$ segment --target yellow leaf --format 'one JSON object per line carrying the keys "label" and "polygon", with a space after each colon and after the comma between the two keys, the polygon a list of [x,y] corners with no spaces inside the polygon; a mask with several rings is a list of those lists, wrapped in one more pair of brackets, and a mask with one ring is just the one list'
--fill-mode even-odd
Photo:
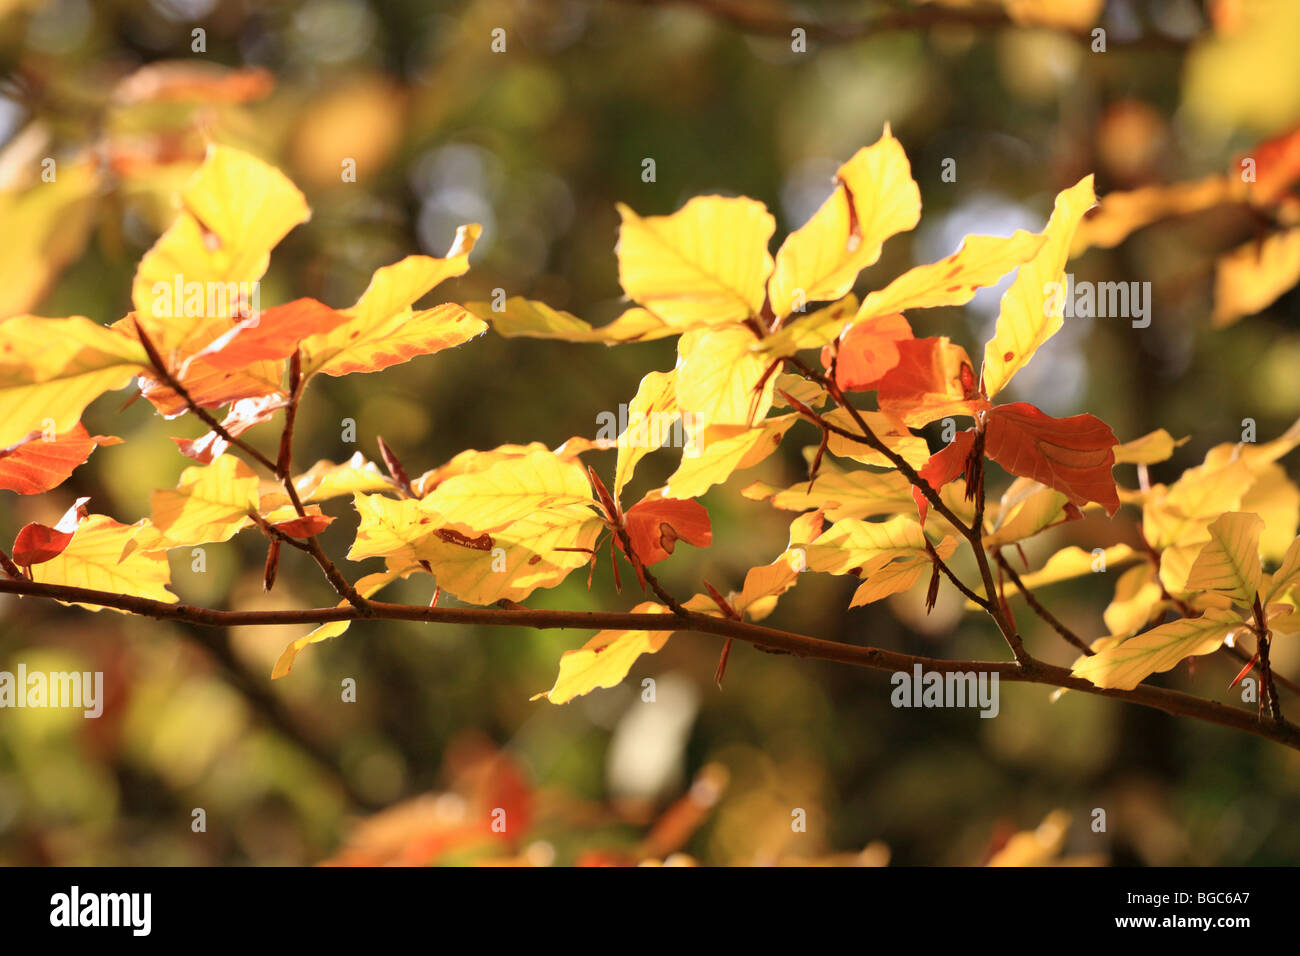
{"label": "yellow leaf", "polygon": [[676,371],[661,372],[653,371],[642,377],[636,394],[627,406],[627,425],[617,439],[617,456],[613,494],[617,500],[640,460],[661,446],[668,437],[672,426],[680,417],[676,391]]}
{"label": "yellow leaf", "polygon": [[1218,649],[1229,634],[1242,625],[1240,618],[1229,611],[1211,608],[1198,618],[1171,621],[1121,643],[1106,647],[1095,654],[1076,661],[1072,669],[1073,674],[1103,688],[1131,690],[1153,673],[1167,671],[1188,657],[1208,654]]}
{"label": "yellow leaf", "polygon": [[[285,649],[274,664],[271,676],[272,680],[282,678],[289,673],[298,654],[307,646],[340,636],[347,631],[352,622],[348,620],[323,623],[306,635],[291,642]],[[419,568],[408,567],[401,570],[379,572],[364,576],[355,583],[354,588],[363,598],[369,598],[394,580],[407,577]],[[349,602],[345,600],[338,603],[339,607],[347,606]]]}
{"label": "yellow leaf", "polygon": [[[533,701],[544,697],[554,704],[562,704],[597,689],[616,686],[624,679],[635,662],[642,654],[653,654],[662,648],[672,634],[671,631],[604,630],[598,633],[580,649],[565,652],[561,658],[558,676],[552,690],[532,696]],[[645,602],[633,608],[632,613],[669,613],[667,608],[652,602]]]}
{"label": "yellow leaf", "polygon": [[[931,456],[926,439],[911,434],[902,423],[892,416],[878,412],[858,412],[872,431],[890,450],[899,455],[915,468],[922,468]],[[856,441],[836,432],[831,432],[828,442],[828,451],[837,457],[848,458],[863,464],[879,467],[894,467],[891,461],[881,452],[862,442]],[[822,416],[830,423],[855,434],[862,434],[855,418],[843,408],[837,408]]]}
{"label": "yellow leaf", "polygon": [[1252,241],[1220,257],[1216,263],[1213,322],[1214,327],[1222,327],[1265,309],[1300,280],[1300,228],[1270,235],[1260,242]]}
{"label": "yellow leaf", "polygon": [[[303,195],[278,169],[231,147],[211,145],[206,158],[181,191],[179,216],[141,260],[131,290],[137,318],[164,357],[178,347],[191,353],[229,329],[230,321],[241,309],[241,284],[258,282],[267,269],[271,249],[295,226],[311,216]],[[204,307],[195,310],[189,304],[196,289]],[[179,296],[183,309],[175,308]]]}
{"label": "yellow leaf", "polygon": [[[933,573],[932,559],[924,552],[918,552],[900,556],[866,575],[866,579],[855,592],[850,602],[850,607],[862,606],[910,589],[920,581],[923,575],[927,578]],[[934,546],[936,551],[945,562],[954,553],[958,545],[958,539],[950,534]]]}
{"label": "yellow leaf", "polygon": [[497,333],[505,337],[521,337],[563,340],[572,342],[616,344],[623,342],[652,340],[679,333],[680,329],[672,327],[646,309],[631,308],[607,325],[597,328],[567,312],[553,308],[541,302],[514,296],[507,299],[501,312],[494,309],[491,302],[468,302],[465,308],[476,317],[491,324]]}
{"label": "yellow leaf", "polygon": [[1237,603],[1249,606],[1257,599],[1261,586],[1262,570],[1259,555],[1259,539],[1265,523],[1258,515],[1239,512],[1227,512],[1209,524],[1207,529],[1211,538],[1195,559],[1187,578],[1186,587],[1191,590],[1215,590],[1225,592]]}
{"label": "yellow leaf", "polygon": [[354,495],[354,505],[360,518],[354,541],[347,556],[352,562],[374,557],[387,557],[393,565],[405,566],[416,562],[415,545],[441,526],[440,516],[425,506],[422,499],[395,499],[382,494],[365,494],[357,491]]}
{"label": "yellow leaf", "polygon": [[1037,254],[1046,241],[1043,236],[1018,230],[1010,237],[975,235],[965,237],[956,251],[938,262],[915,267],[895,279],[882,289],[869,294],[855,312],[838,303],[790,323],[777,333],[765,339],[760,348],[767,352],[786,356],[802,349],[827,346],[854,324],[874,317],[913,309],[963,305],[973,299],[976,289],[995,284],[1005,275]]}
{"label": "yellow leaf", "polygon": [[[16,315],[36,307],[60,272],[81,253],[93,224],[101,180],[98,164],[93,161],[60,161],[57,179],[52,182],[32,182],[23,189],[0,191],[0,222],[5,223],[6,239],[5,255],[0,260],[0,318]],[[5,148],[5,159],[11,159],[10,149],[22,139],[22,133]],[[26,166],[34,170],[38,166],[33,159]]]}
{"label": "yellow leaf", "polygon": [[755,465],[775,451],[785,433],[799,417],[795,413],[766,419],[762,424],[752,428],[741,426],[712,426],[705,429],[703,436],[695,436],[683,453],[681,463],[665,486],[664,497],[684,499],[699,497],[714,485],[724,482],[736,471]]}
{"label": "yellow leaf", "polygon": [[1095,204],[1092,175],[1058,194],[1053,213],[1044,232],[1047,240],[1033,259],[1021,266],[1012,285],[1004,295],[993,338],[986,344],[982,380],[987,394],[991,399],[1032,356],[1063,324],[1064,296],[1064,270],[1074,233],[1085,212]]}
{"label": "yellow leaf", "polygon": [[1102,616],[1110,634],[1132,634],[1144,627],[1151,619],[1162,600],[1161,587],[1155,579],[1154,569],[1149,561],[1125,570],[1116,583],[1114,597]]}
{"label": "yellow leaf", "polygon": [[1264,603],[1268,604],[1285,597],[1290,590],[1300,581],[1300,538],[1296,538],[1287,549],[1279,567],[1269,578],[1267,592],[1264,598]]}
{"label": "yellow leaf", "polygon": [[0,447],[12,446],[36,430],[60,434],[76,426],[87,406],[105,392],[125,386],[148,360],[138,342],[83,317],[45,318],[23,315],[0,321]]}
{"label": "yellow leaf", "polygon": [[257,508],[259,479],[245,463],[231,455],[223,455],[207,465],[192,466],[185,469],[176,488],[155,491],[151,496],[152,524],[157,536],[141,535],[137,545],[146,550],[165,549],[227,540],[252,522],[248,512]]}
{"label": "yellow leaf", "polygon": [[834,574],[850,574],[865,578],[896,559],[926,555],[924,534],[916,516],[899,515],[882,522],[872,522],[849,518],[839,520],[807,546],[806,553],[809,570]]}
{"label": "yellow leaf", "polygon": [[728,323],[759,315],[765,297],[764,284],[774,265],[767,246],[776,226],[763,204],[749,198],[696,197],[671,216],[642,218],[622,203],[618,206],[622,221],[617,248],[620,280],[627,295],[675,328]]}
{"label": "yellow leaf", "polygon": [[392,489],[392,484],[382,473],[376,464],[367,460],[360,452],[356,452],[344,464],[338,464],[322,459],[294,479],[295,488],[303,502],[319,502],[333,497],[361,492],[371,492]]}
{"label": "yellow leaf", "polygon": [[791,522],[788,548],[770,564],[752,568],[747,572],[740,594],[729,594],[729,601],[737,612],[751,621],[760,621],[773,612],[780,597],[797,583],[799,574],[806,569],[806,546],[820,534],[823,522],[820,514],[814,512],[798,516]]}
{"label": "yellow leaf", "polygon": [[547,451],[532,451],[522,456],[501,460],[481,471],[448,478],[418,503],[425,512],[435,513],[434,533],[414,542],[415,558],[429,562],[441,587],[468,603],[485,604],[502,598],[521,600],[540,587],[552,587],[589,559],[585,554],[560,549],[591,549],[603,525],[596,513],[590,485],[580,464]]}
{"label": "yellow leaf", "polygon": [[770,500],[773,506],[784,510],[801,511],[812,508],[821,509],[832,522],[845,518],[869,518],[885,515],[912,512],[916,506],[911,494],[911,484],[897,471],[843,470],[828,460],[824,460],[814,482],[804,480],[786,489],[759,482],[750,485],[741,491],[744,497],[757,501]]}
{"label": "yellow leaf", "polygon": [[1155,464],[1169,459],[1176,448],[1186,443],[1188,437],[1175,441],[1166,429],[1161,428],[1128,442],[1116,445],[1114,451],[1115,463]]}
{"label": "yellow leaf", "polygon": [[1300,519],[1300,490],[1290,479],[1282,466],[1270,462],[1256,469],[1257,478],[1243,497],[1240,506],[1240,511],[1258,514],[1264,520],[1264,528],[1259,540],[1259,554],[1263,560],[1275,562],[1282,558],[1295,536]]}
{"label": "yellow leaf", "polygon": [[750,350],[759,341],[752,331],[742,325],[722,328],[690,330],[681,336],[678,346],[679,359],[676,371],[676,401],[693,436],[706,427],[718,425],[749,425],[763,420],[771,406],[775,383],[773,374],[763,378],[772,362],[771,358]]}
{"label": "yellow leaf", "polygon": [[[146,525],[125,526],[103,515],[91,515],[80,523],[64,551],[52,560],[31,566],[32,579],[39,583],[73,586],[173,603],[179,599],[166,588],[171,576],[166,552],[135,550],[123,557],[125,551]],[[91,610],[101,610],[98,605],[78,604]]]}
{"label": "yellow leaf", "polygon": [[[1100,555],[1073,545],[1066,547],[1052,555],[1041,568],[1033,572],[1020,574],[1023,585],[1031,590],[1079,577],[1091,573],[1101,573],[1134,560],[1139,556],[1127,545],[1121,543],[1102,550]],[[1005,585],[1008,594],[1015,594],[1019,589],[1009,580]]]}
{"label": "yellow leaf", "polygon": [[469,268],[469,255],[482,228],[476,225],[461,226],[446,259],[413,255],[377,271],[356,305],[343,312],[349,319],[329,331],[310,336],[302,342],[304,376],[320,373],[337,377],[357,372],[372,372],[460,344],[486,331],[486,325],[457,304],[450,303],[414,312],[412,305],[445,279],[463,275]]}
{"label": "yellow leaf", "polygon": [[921,207],[919,189],[911,176],[910,165],[901,144],[887,129],[874,145],[862,148],[837,171],[835,191],[803,226],[788,236],[778,251],[768,289],[772,312],[780,318],[809,303],[838,299],[851,289],[860,271],[878,260],[884,242],[895,234],[914,228],[919,220]]}
{"label": "yellow leaf", "polygon": [[1067,499],[1065,495],[1047,486],[1028,478],[1021,477],[1014,480],[1003,494],[994,515],[994,530],[984,537],[985,546],[991,548],[1012,544],[1037,534],[1058,521],[1062,517]]}
{"label": "yellow leaf", "polygon": [[1204,210],[1241,197],[1241,186],[1229,177],[1217,174],[1200,180],[1144,187],[1130,191],[1111,192],[1101,198],[1096,213],[1084,220],[1076,231],[1071,250],[1071,256],[1077,256],[1091,246],[1110,248],[1120,244],[1134,231],[1160,220]]}

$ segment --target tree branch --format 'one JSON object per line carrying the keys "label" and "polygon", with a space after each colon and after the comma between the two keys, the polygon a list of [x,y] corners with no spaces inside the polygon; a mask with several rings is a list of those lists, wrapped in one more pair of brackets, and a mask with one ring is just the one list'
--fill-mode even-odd
{"label": "tree branch", "polygon": [[1130,691],[1100,688],[1062,668],[1031,660],[1027,662],[942,660],[863,646],[833,642],[754,624],[687,611],[686,615],[567,611],[539,609],[451,608],[369,602],[368,615],[353,606],[288,610],[238,611],[217,610],[77,587],[38,583],[25,580],[0,579],[0,592],[115,608],[148,617],[214,627],[313,624],[346,620],[372,619],[512,627],[683,631],[714,635],[787,652],[796,656],[896,673],[910,673],[918,663],[924,670],[946,673],[980,672],[999,675],[999,680],[1054,686],[1121,700],[1237,730],[1300,750],[1300,727],[1285,721],[1259,721],[1254,713],[1176,691],[1144,685]]}

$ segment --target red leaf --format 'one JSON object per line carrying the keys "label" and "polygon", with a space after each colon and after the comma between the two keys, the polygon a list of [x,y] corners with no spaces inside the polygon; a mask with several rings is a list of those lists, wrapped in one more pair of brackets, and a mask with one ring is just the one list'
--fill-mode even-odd
{"label": "red leaf", "polygon": [[321,533],[335,518],[321,514],[309,514],[307,515],[273,523],[276,529],[291,537],[298,538],[307,538]]}
{"label": "red leaf", "polygon": [[673,552],[676,542],[680,539],[700,548],[711,545],[711,523],[706,509],[695,500],[664,499],[647,497],[627,511],[625,521],[633,551],[644,565],[650,565],[666,559]]}
{"label": "red leaf", "polygon": [[1060,418],[1050,417],[1027,402],[996,406],[990,413],[986,430],[985,454],[1013,474],[1030,478],[1064,493],[1072,504],[1081,506],[1090,501],[1102,504],[1109,516],[1119,508],[1117,489],[1111,471],[1114,461],[1115,435],[1105,423],[1089,414]]}
{"label": "red leaf", "polygon": [[16,536],[13,548],[13,559],[16,564],[28,567],[51,560],[56,557],[67,547],[77,527],[89,514],[85,504],[91,499],[82,496],[67,510],[54,527],[33,522],[23,527]]}
{"label": "red leaf", "polygon": [[20,442],[0,451],[0,488],[24,494],[33,494],[47,491],[59,485],[69,477],[74,469],[85,462],[96,446],[118,444],[123,440],[112,436],[90,436],[82,424],[78,423],[74,428],[50,441],[43,440],[41,432],[34,432]]}
{"label": "red leaf", "polygon": [[[838,344],[838,358],[835,363],[837,386],[847,391],[869,390],[884,375],[899,363],[901,343],[912,339],[912,331],[905,317],[900,312],[876,317],[852,326]],[[828,346],[822,350],[821,359],[824,368],[830,369],[835,352]]]}
{"label": "red leaf", "polygon": [[[945,485],[961,475],[966,468],[975,437],[974,429],[968,429],[956,434],[950,443],[932,456],[918,474],[937,492]],[[912,495],[917,506],[923,525],[928,512],[928,500],[920,489],[913,486]]]}
{"label": "red leaf", "polygon": [[303,298],[263,311],[260,315],[243,320],[198,353],[210,366],[227,371],[241,369],[254,362],[286,358],[294,352],[303,338],[315,334],[329,331],[347,320],[347,316],[312,298]]}
{"label": "red leaf", "polygon": [[73,538],[73,532],[61,532],[40,523],[29,523],[21,529],[15,539],[13,550],[13,559],[16,564],[23,566],[30,566],[51,560],[59,555]]}

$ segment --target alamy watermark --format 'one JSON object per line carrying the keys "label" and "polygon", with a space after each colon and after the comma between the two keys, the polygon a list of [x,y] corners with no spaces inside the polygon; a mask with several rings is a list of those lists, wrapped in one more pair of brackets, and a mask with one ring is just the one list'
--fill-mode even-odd
{"label": "alamy watermark", "polygon": [[890,677],[894,688],[890,700],[895,708],[980,708],[980,718],[994,718],[1000,711],[999,690],[999,674],[995,672],[924,671],[921,664],[916,663],[911,674],[903,671],[896,672]]}
{"label": "alamy watermark", "polygon": [[1152,298],[1150,281],[1108,282],[1076,281],[1073,273],[1066,273],[1064,282],[1049,282],[1044,285],[1044,315],[1049,316],[1060,313],[1064,318],[1129,318],[1133,328],[1147,328],[1151,321],[1150,311]]}
{"label": "alamy watermark", "polygon": [[260,282],[184,281],[183,274],[177,273],[171,281],[162,280],[154,283],[151,288],[153,299],[151,314],[156,319],[228,316],[251,320],[249,325],[256,325],[261,313],[260,304]]}
{"label": "alamy watermark", "polygon": [[81,708],[85,718],[99,718],[103,711],[103,672],[28,672],[25,665],[20,663],[16,672],[0,671],[0,708]]}
{"label": "alamy watermark", "polygon": [[629,411],[627,403],[620,403],[617,414],[611,411],[599,412],[596,417],[597,432],[596,440],[614,442],[621,439],[627,447],[655,449],[667,444],[671,447],[681,447],[684,457],[698,457],[702,451],[696,439],[705,425],[703,414],[695,412]]}

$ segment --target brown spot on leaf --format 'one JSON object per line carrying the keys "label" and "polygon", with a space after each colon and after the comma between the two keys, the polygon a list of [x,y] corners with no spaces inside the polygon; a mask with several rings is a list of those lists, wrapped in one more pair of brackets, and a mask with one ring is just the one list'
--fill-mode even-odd
{"label": "brown spot on leaf", "polygon": [[490,551],[493,546],[493,540],[489,534],[485,533],[473,538],[463,533],[450,528],[441,528],[434,532],[439,538],[446,542],[479,551]]}

